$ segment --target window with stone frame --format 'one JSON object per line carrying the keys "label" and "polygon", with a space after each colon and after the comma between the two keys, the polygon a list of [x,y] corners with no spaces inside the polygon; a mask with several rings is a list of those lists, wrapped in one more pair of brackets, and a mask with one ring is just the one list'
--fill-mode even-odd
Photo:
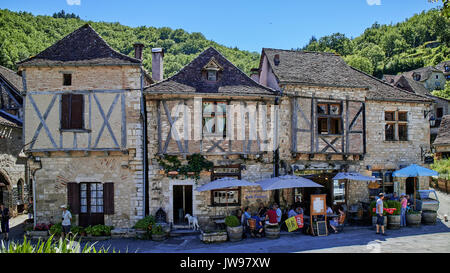
{"label": "window with stone frame", "polygon": [[206,136],[210,135],[217,136],[221,136],[226,137],[226,110],[227,102],[223,101],[203,101],[203,108],[202,106],[203,111],[202,115],[203,115],[202,121],[203,129],[203,135]]}
{"label": "window with stone frame", "polygon": [[342,113],[341,104],[331,103],[319,103],[317,106],[317,122],[318,134],[325,135],[340,135],[343,133],[342,122]]}
{"label": "window with stone frame", "polygon": [[406,111],[385,111],[385,141],[408,141],[408,120]]}

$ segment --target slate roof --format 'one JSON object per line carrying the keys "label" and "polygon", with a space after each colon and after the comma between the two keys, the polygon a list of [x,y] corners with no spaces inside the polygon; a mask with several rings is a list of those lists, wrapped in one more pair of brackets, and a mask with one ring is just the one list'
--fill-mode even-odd
{"label": "slate roof", "polygon": [[[261,70],[263,55],[267,56],[270,65],[279,83],[283,84],[290,83],[322,86],[339,87],[362,88],[368,89],[367,98],[371,100],[397,101],[432,102],[427,97],[409,92],[393,86],[377,78],[367,74],[346,64],[344,60],[338,55],[332,53],[286,50],[263,48],[260,66]],[[278,54],[280,60],[278,65],[274,64],[274,57]]]}
{"label": "slate roof", "polygon": [[419,82],[422,82],[428,80],[432,73],[433,72],[441,72],[442,74],[442,71],[432,66],[426,66],[428,67],[424,67],[413,70],[407,72],[401,73],[404,75],[409,78],[413,79],[413,74],[416,73],[420,74],[420,78]]}
{"label": "slate roof", "polygon": [[434,145],[450,144],[450,115],[444,115],[442,119],[438,132],[437,136],[433,144]]}
{"label": "slate roof", "polygon": [[[23,86],[22,77],[20,76],[14,71],[2,66],[0,66],[0,80],[6,81],[7,84],[13,89],[12,91],[12,95],[21,105],[23,100],[21,95],[20,94],[21,91],[23,91]],[[0,91],[0,96],[2,95]]]}
{"label": "slate roof", "polygon": [[118,52],[111,48],[89,24],[86,24],[63,38],[48,48],[36,55],[16,63],[20,66],[51,66],[74,65],[132,65],[134,64],[139,65],[141,61]]}
{"label": "slate roof", "polygon": [[[204,51],[190,63],[183,68],[176,74],[169,78],[149,86],[144,89],[145,94],[156,94],[160,93],[167,94],[206,93],[215,94],[213,93],[232,95],[264,95],[274,96],[278,93],[270,88],[260,85],[235,66],[214,48],[210,47]],[[215,82],[206,81],[202,72],[204,67],[209,63],[212,58],[221,66],[221,69],[218,80]]]}
{"label": "slate roof", "polygon": [[445,70],[445,66],[450,66],[450,60],[446,61],[440,63],[435,66],[435,68],[443,72],[445,74],[443,75],[447,75],[450,74],[450,72],[446,72]]}
{"label": "slate roof", "polygon": [[1,111],[0,112],[0,125],[2,125],[11,127],[20,128],[22,127],[22,123],[19,121],[14,119],[10,116],[9,116],[5,113]]}

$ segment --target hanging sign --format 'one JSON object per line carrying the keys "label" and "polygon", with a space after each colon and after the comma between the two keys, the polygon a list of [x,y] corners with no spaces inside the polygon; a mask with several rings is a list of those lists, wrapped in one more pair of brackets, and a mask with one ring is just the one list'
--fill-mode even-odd
{"label": "hanging sign", "polygon": [[298,215],[288,218],[285,222],[289,232],[291,232],[303,227],[303,214],[299,214],[301,215]]}

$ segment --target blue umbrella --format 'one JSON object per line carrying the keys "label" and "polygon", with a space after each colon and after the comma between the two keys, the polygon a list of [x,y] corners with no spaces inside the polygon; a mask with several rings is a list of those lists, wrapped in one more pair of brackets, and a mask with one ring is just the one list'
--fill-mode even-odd
{"label": "blue umbrella", "polygon": [[411,164],[411,165],[402,169],[393,172],[393,176],[398,177],[409,177],[428,176],[437,176],[440,174],[439,173],[433,170],[414,164]]}
{"label": "blue umbrella", "polygon": [[337,180],[344,179],[362,181],[375,181],[378,179],[373,176],[369,177],[370,176],[365,176],[359,173],[353,172],[340,172],[342,173],[338,173],[334,178],[333,176],[333,180]]}
{"label": "blue umbrella", "polygon": [[262,180],[257,182],[261,187],[264,190],[272,190],[288,188],[293,188],[316,187],[324,187],[321,185],[316,183],[311,180],[299,176],[291,175],[285,175],[283,176],[275,177],[268,179]]}
{"label": "blue umbrella", "polygon": [[198,188],[196,188],[196,191],[203,192],[201,191],[206,191],[219,189],[223,189],[236,187],[249,186],[258,186],[260,185],[246,180],[240,180],[235,178],[229,177],[224,177],[219,179],[218,179],[204,185]]}
{"label": "blue umbrella", "polygon": [[[401,169],[394,172],[393,171],[393,176],[398,177],[415,177],[414,182],[416,181],[416,177],[421,176],[435,176],[439,175],[439,173],[435,171],[415,164],[412,164],[409,166]],[[414,205],[416,202],[416,187],[415,189],[416,183],[414,183]]]}

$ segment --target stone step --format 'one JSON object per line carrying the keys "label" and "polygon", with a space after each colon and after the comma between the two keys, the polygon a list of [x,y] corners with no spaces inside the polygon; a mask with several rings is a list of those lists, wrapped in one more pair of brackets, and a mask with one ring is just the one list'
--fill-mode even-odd
{"label": "stone step", "polygon": [[193,235],[199,235],[201,232],[199,230],[187,229],[173,229],[170,233],[170,237],[188,236]]}

